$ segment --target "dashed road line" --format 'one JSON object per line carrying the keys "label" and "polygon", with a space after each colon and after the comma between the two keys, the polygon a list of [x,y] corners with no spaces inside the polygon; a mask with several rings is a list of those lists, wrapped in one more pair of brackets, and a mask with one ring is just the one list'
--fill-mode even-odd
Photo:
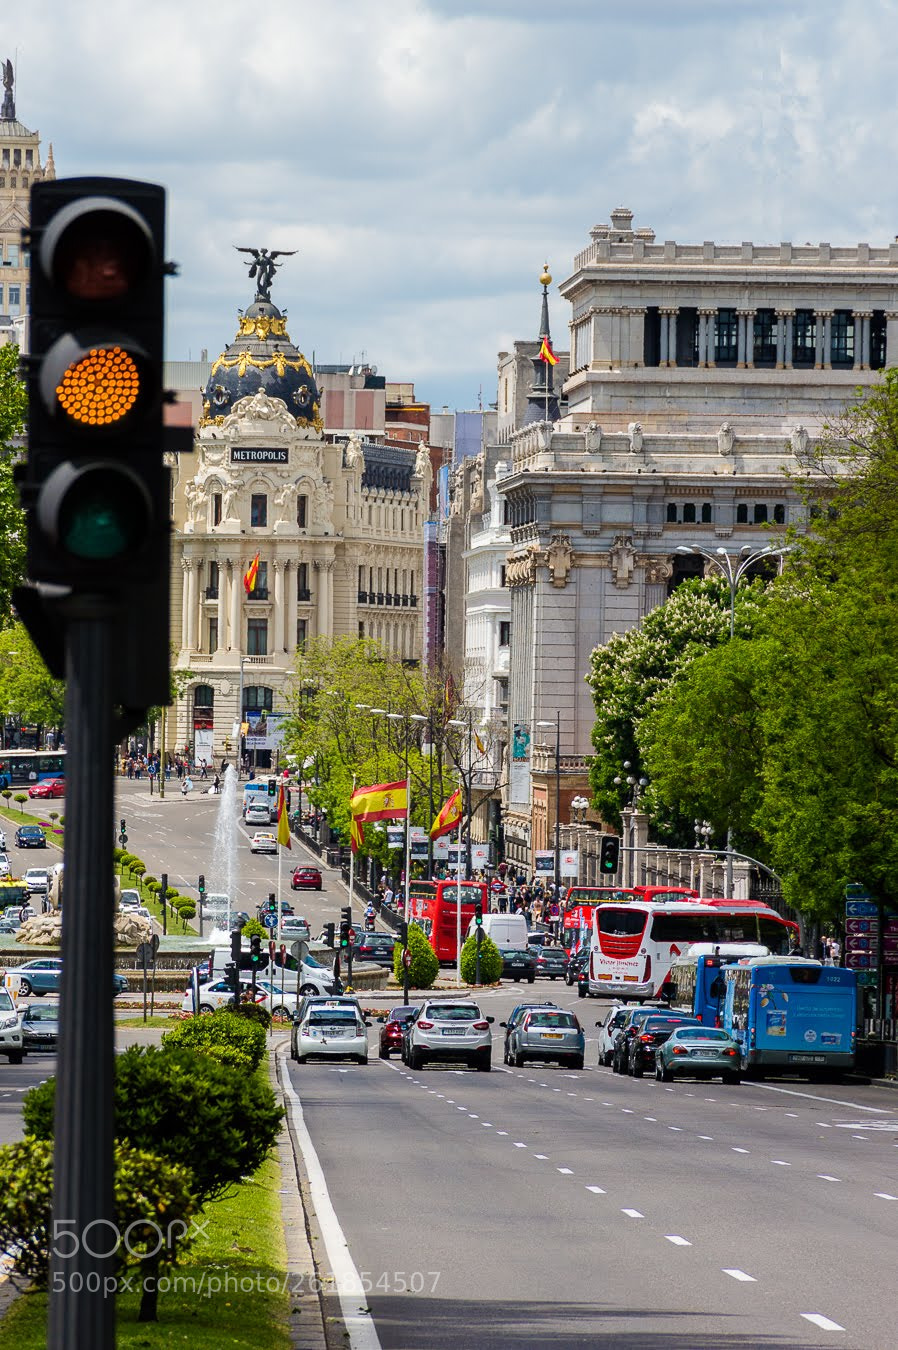
{"label": "dashed road line", "polygon": [[844,1331],[845,1328],[831,1319],[819,1313],[801,1313],[800,1316],[813,1324],[822,1330],[833,1331]]}
{"label": "dashed road line", "polygon": [[666,1240],[676,1246],[685,1247],[693,1246],[691,1242],[680,1235],[666,1235]]}
{"label": "dashed road line", "polygon": [[726,1274],[736,1280],[742,1282],[757,1282],[756,1278],[737,1268],[722,1268],[722,1273]]}
{"label": "dashed road line", "polygon": [[629,1217],[636,1219],[640,1219],[645,1217],[643,1213],[635,1209],[625,1208],[621,1212]]}

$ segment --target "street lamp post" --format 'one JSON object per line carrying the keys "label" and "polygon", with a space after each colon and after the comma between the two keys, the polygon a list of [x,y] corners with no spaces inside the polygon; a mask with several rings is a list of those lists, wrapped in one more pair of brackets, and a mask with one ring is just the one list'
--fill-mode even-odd
{"label": "street lamp post", "polygon": [[[734,563],[733,558],[724,547],[718,547],[713,553],[698,546],[679,545],[676,551],[682,555],[698,555],[713,565],[728,584],[730,608],[729,637],[731,641],[735,634],[735,612],[737,587],[751,566],[760,561],[775,557],[780,559],[795,546],[790,545],[775,547],[768,545],[756,549],[749,545],[742,546],[738,560]],[[732,826],[728,821],[726,845],[726,898],[732,898],[733,884],[733,865]]]}
{"label": "street lamp post", "polygon": [[427,831],[428,853],[428,878],[432,877],[433,869],[433,841],[430,835],[430,830],[433,820],[434,811],[433,798],[433,750],[432,715],[425,716],[421,714],[410,714],[410,721],[427,725],[428,729],[429,792],[428,797],[428,820]]}
{"label": "street lamp post", "polygon": [[555,742],[555,791],[554,814],[554,882],[556,899],[560,896],[560,881],[560,710],[557,710],[554,724],[550,721],[537,721],[537,727],[550,728],[554,725],[556,733]]}

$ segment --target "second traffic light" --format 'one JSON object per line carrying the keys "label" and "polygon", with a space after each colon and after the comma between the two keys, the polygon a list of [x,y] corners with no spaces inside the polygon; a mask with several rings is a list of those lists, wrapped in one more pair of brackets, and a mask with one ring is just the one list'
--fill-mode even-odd
{"label": "second traffic light", "polygon": [[339,934],[340,936],[340,947],[344,949],[350,947],[350,933],[352,925],[351,908],[349,905],[341,909],[341,917]]}
{"label": "second traffic light", "polygon": [[250,938],[250,962],[251,968],[258,968],[262,962],[261,938],[257,933]]}
{"label": "second traffic light", "polygon": [[604,874],[612,874],[617,871],[619,864],[620,840],[617,836],[604,836],[601,841],[600,864],[600,871]]}

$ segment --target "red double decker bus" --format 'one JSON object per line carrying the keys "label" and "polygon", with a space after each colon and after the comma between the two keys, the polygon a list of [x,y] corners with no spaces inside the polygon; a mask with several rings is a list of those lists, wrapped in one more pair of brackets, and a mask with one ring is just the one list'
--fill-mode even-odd
{"label": "red double decker bus", "polygon": [[598,904],[616,903],[625,904],[637,900],[661,901],[683,900],[697,897],[698,892],[686,888],[667,886],[636,886],[628,888],[580,886],[576,885],[569,887],[566,897],[562,935],[562,943],[566,949],[575,952],[591,943],[594,910]]}
{"label": "red double decker bus", "polygon": [[[425,932],[441,963],[455,964],[458,954],[457,934],[460,926],[463,941],[470,920],[474,917],[476,904],[479,899],[485,913],[488,909],[487,888],[485,883],[462,881],[460,887],[455,880],[426,881],[412,880],[409,886],[409,918]],[[459,925],[459,891],[461,896]]]}

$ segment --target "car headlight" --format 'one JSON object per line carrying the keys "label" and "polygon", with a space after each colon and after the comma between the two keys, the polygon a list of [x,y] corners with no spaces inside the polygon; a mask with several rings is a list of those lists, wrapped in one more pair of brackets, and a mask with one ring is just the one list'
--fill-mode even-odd
{"label": "car headlight", "polygon": [[18,1019],[16,1015],[12,1015],[0,1020],[0,1029],[7,1030],[16,1026]]}

